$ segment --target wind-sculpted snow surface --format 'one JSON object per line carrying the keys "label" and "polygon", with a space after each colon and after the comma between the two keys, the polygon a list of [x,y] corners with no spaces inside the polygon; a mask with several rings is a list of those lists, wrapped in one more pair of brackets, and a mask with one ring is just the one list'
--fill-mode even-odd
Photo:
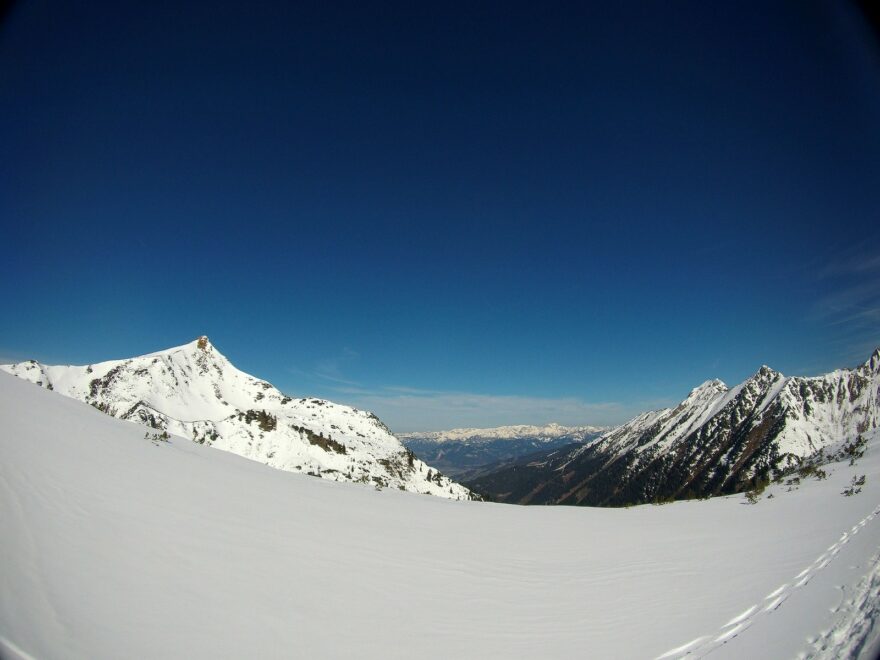
{"label": "wind-sculpted snow surface", "polygon": [[[166,441],[144,439],[142,429],[0,373],[0,655],[4,658],[239,658],[243,657],[372,658],[676,658],[872,657],[876,639],[878,552],[880,545],[880,436],[870,431],[863,458],[825,465],[825,479],[804,478],[798,485],[771,484],[754,506],[741,495],[633,508],[525,507],[419,497],[284,472],[173,435]],[[841,494],[857,475],[866,477],[860,493],[847,497]]]}
{"label": "wind-sculpted snow surface", "polygon": [[236,369],[204,336],[186,345],[135,358],[81,366],[48,366],[32,361],[0,366],[3,370],[55,392],[83,401],[113,416],[178,435],[288,471],[304,472],[334,481],[354,481],[455,499],[470,499],[469,491],[420,461],[407,451],[378,418],[367,412],[320,399],[287,397],[272,385]]}
{"label": "wind-sculpted snow surface", "polygon": [[606,505],[624,505],[734,493],[759,486],[817,452],[849,442],[880,425],[880,348],[867,362],[853,370],[839,370],[823,376],[788,378],[764,365],[752,378],[729,390],[720,380],[709,381],[694,389],[676,408],[645,413],[588,444],[514,466],[465,482],[473,489],[493,499],[507,502]]}

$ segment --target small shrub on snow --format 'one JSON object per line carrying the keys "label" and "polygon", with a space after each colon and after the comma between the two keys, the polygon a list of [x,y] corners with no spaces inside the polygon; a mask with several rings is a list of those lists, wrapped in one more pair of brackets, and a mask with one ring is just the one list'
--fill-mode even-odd
{"label": "small shrub on snow", "polygon": [[158,445],[159,442],[169,442],[170,436],[165,430],[160,433],[151,433],[147,432],[144,439],[152,441],[154,444]]}
{"label": "small shrub on snow", "polygon": [[846,496],[851,496],[857,494],[861,492],[861,486],[865,485],[866,479],[866,475],[862,475],[859,477],[853,477],[849,488],[846,489],[841,493]]}
{"label": "small shrub on snow", "polygon": [[843,452],[845,455],[850,457],[850,466],[855,465],[857,460],[863,457],[866,450],[867,440],[862,435],[858,435],[856,439],[851,443],[844,445]]}

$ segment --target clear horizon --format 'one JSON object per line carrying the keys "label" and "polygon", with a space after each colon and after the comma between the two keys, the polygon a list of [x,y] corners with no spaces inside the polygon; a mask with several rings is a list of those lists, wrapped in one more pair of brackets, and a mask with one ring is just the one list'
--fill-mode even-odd
{"label": "clear horizon", "polygon": [[465,7],[394,5],[269,3],[247,8],[200,5],[127,7],[101,0],[79,8],[17,2],[0,29],[0,209],[5,247],[0,276],[7,321],[0,326],[0,362],[86,363],[145,354],[207,335],[237,367],[298,396],[316,396],[373,410],[397,432],[521,424],[617,424],[638,413],[676,403],[706,379],[738,384],[765,363],[787,375],[815,375],[864,362],[880,344],[880,53],[877,35],[854,4],[825,2],[613,7],[503,3]]}

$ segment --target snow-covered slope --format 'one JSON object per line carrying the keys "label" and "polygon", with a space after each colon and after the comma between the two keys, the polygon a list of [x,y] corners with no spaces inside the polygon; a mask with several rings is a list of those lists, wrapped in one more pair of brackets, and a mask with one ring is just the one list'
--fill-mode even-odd
{"label": "snow-covered slope", "polygon": [[563,447],[576,443],[584,443],[600,436],[608,428],[592,426],[565,427],[555,423],[544,426],[519,425],[484,429],[456,429],[448,431],[398,434],[402,442],[420,458],[458,480],[471,479],[499,468],[534,452]]}
{"label": "snow-covered slope", "polygon": [[880,427],[880,348],[858,368],[838,370],[824,376],[788,378],[764,365],[750,378],[730,390],[719,380],[708,381],[693,390],[677,407],[645,413],[588,444],[531,461],[528,465],[514,465],[467,483],[479,493],[505,501],[525,503],[557,503],[619,505],[740,492],[779,474],[820,450],[853,441],[858,435]]}
{"label": "snow-covered slope", "polygon": [[425,464],[407,451],[374,414],[319,399],[290,398],[268,383],[236,369],[204,336],[188,344],[139,357],[82,366],[48,366],[32,361],[0,366],[5,371],[43,387],[90,404],[115,417],[186,437],[198,443],[213,446],[288,471],[304,472],[336,481],[353,481],[455,499],[470,499],[469,491]]}
{"label": "snow-covered slope", "polygon": [[[826,466],[828,478],[770,486],[758,504],[746,505],[743,495],[620,510],[573,507],[518,507],[418,497],[284,472],[174,436],[166,443],[144,439],[143,429],[0,373],[0,657],[49,659],[302,657],[307,658],[622,658],[694,657],[729,658],[874,658],[880,589],[880,437],[869,432],[867,454],[852,467],[846,462]],[[856,475],[867,475],[862,492],[849,498],[840,494]]]}

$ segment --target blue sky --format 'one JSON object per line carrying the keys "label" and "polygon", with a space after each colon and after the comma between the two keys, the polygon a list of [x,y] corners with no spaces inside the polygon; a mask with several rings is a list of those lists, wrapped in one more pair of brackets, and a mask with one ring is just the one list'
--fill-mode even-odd
{"label": "blue sky", "polygon": [[238,366],[294,394],[316,395],[374,410],[397,431],[518,423],[616,423],[649,408],[675,403],[706,378],[737,383],[766,363],[788,374],[814,374],[864,361],[880,341],[880,49],[858,11],[841,2],[607,3],[579,7],[551,4],[304,3],[123,5],[106,2],[53,4],[36,0],[15,5],[0,30],[0,210],[2,225],[0,359],[82,363],[155,351],[206,334]]}

